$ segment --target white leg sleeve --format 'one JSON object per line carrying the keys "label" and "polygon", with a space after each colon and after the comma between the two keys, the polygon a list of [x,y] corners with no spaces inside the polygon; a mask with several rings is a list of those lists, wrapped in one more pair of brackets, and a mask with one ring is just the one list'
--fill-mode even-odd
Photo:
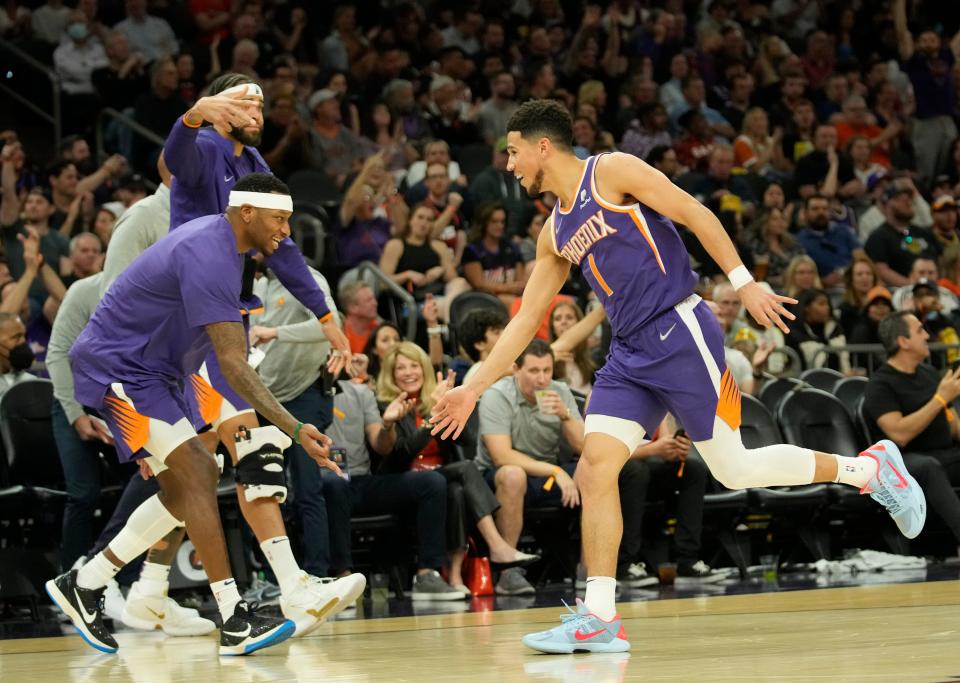
{"label": "white leg sleeve", "polygon": [[717,418],[714,427],[714,437],[706,441],[695,442],[698,451],[718,481],[729,489],[799,485],[812,483],[815,471],[815,456],[812,450],[786,444],[780,444],[749,450],[744,447],[739,430],[734,431],[723,421]]}
{"label": "white leg sleeve", "polygon": [[176,519],[166,508],[160,500],[158,495],[153,495],[133,511],[124,527],[107,546],[122,563],[127,564],[160,540],[175,528],[183,526],[183,522]]}

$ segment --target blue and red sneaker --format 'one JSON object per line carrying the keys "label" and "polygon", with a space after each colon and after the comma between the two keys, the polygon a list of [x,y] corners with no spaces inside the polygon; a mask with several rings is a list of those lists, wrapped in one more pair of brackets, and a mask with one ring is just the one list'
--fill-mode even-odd
{"label": "blue and red sneaker", "polygon": [[561,617],[562,624],[547,631],[529,634],[523,637],[522,643],[537,651],[550,654],[570,654],[576,652],[599,652],[603,653],[626,652],[631,649],[619,615],[608,622],[589,612],[582,600],[578,598],[576,611],[565,605],[570,613]]}
{"label": "blue and red sneaker", "polygon": [[877,473],[861,490],[886,508],[900,530],[907,538],[912,539],[919,535],[925,523],[927,508],[924,494],[918,482],[908,473],[898,447],[892,441],[882,440],[859,455],[873,458],[877,463]]}

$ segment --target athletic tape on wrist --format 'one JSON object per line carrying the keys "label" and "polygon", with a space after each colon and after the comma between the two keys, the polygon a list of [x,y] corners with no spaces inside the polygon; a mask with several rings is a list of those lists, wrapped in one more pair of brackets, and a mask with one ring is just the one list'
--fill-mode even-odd
{"label": "athletic tape on wrist", "polygon": [[273,193],[242,191],[232,190],[229,195],[228,206],[233,207],[239,207],[243,205],[250,205],[257,208],[282,210],[293,212],[292,197],[289,195]]}
{"label": "athletic tape on wrist", "polygon": [[734,289],[738,290],[747,284],[754,281],[753,277],[744,265],[740,265],[727,274],[729,280]]}

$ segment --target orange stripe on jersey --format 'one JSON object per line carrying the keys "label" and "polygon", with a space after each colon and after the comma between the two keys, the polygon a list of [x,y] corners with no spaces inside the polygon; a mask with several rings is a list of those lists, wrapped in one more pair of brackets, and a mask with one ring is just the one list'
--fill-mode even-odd
{"label": "orange stripe on jersey", "polygon": [[588,255],[588,262],[591,270],[598,283],[604,291],[608,297],[612,296],[613,292],[597,268],[593,254],[592,253]]}
{"label": "orange stripe on jersey", "polygon": [[149,418],[136,412],[128,402],[113,396],[106,396],[105,401],[105,406],[110,413],[120,432],[121,437],[131,452],[135,453],[144,447],[149,438]]}
{"label": "orange stripe on jersey", "polygon": [[196,400],[201,414],[201,418],[208,424],[214,423],[220,414],[223,400],[223,396],[216,391],[203,377],[197,374],[193,374],[190,378]]}
{"label": "orange stripe on jersey", "polygon": [[[661,271],[665,274],[665,268],[657,247],[646,223],[636,206],[626,207],[612,204],[603,199],[599,194],[596,187],[595,179],[591,176],[591,188],[593,197],[602,208],[617,213],[628,214],[635,225],[647,242],[653,252]],[[596,171],[596,163],[594,166],[594,175]]]}
{"label": "orange stripe on jersey", "polygon": [[653,252],[654,255],[662,272],[665,274],[665,267],[663,263],[657,247],[647,225],[642,217],[637,210],[631,210],[629,214],[634,223],[645,239]]}
{"label": "orange stripe on jersey", "polygon": [[724,371],[721,381],[716,412],[718,417],[729,425],[732,430],[737,430],[741,424],[741,394],[729,368]]}

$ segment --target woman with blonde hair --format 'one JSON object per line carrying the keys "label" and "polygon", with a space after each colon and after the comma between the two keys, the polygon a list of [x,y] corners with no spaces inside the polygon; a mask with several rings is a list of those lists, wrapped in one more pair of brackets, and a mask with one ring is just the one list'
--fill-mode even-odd
{"label": "woman with blonde hair", "polygon": [[507,543],[496,528],[492,515],[500,505],[473,460],[459,461],[452,442],[432,436],[429,418],[434,405],[453,387],[454,379],[452,370],[445,379],[440,371],[434,374],[429,356],[413,342],[399,342],[386,354],[377,381],[377,397],[382,409],[398,398],[414,401],[414,408],[396,424],[397,440],[391,453],[385,457],[380,467],[381,471],[392,472],[435,470],[445,477],[448,487],[447,530],[450,555],[449,584],[467,596],[461,571],[466,551],[468,531],[474,524],[489,547],[491,561],[502,569],[534,563],[540,557],[521,552]]}
{"label": "woman with blonde hair", "polygon": [[784,274],[783,288],[785,295],[794,298],[802,291],[806,289],[822,289],[822,283],[819,276],[816,264],[811,257],[804,253],[793,258],[789,264]]}

